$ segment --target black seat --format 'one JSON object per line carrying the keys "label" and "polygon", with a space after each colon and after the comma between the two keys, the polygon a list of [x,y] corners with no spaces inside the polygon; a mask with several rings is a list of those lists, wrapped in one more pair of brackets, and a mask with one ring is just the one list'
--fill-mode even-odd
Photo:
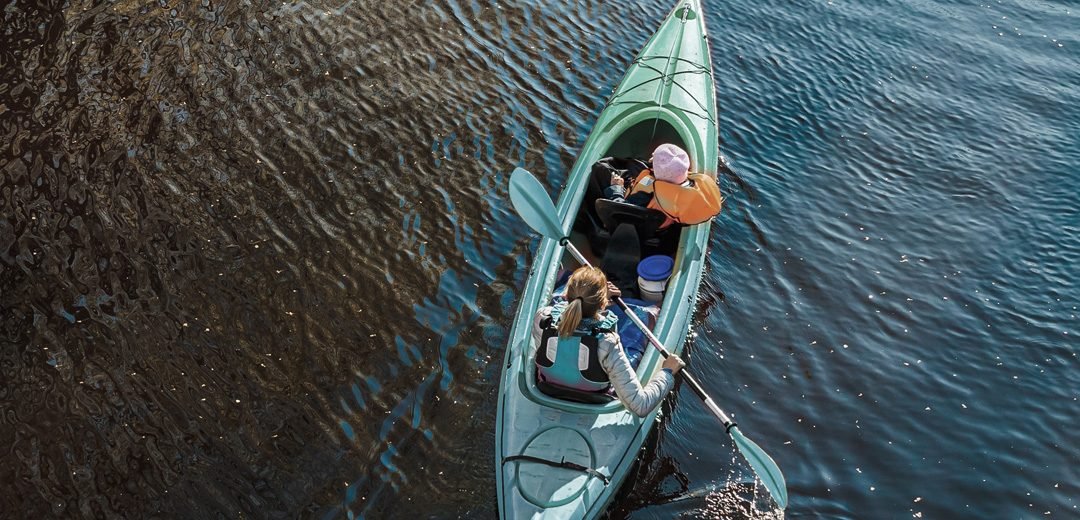
{"label": "black seat", "polygon": [[597,214],[605,229],[610,233],[614,233],[620,224],[630,224],[635,228],[639,240],[643,243],[647,242],[655,238],[660,227],[666,219],[665,215],[658,210],[643,207],[632,204],[604,199],[597,199],[595,205]]}
{"label": "black seat", "polygon": [[589,404],[604,404],[612,401],[617,398],[609,392],[593,392],[574,389],[561,386],[546,382],[542,378],[537,377],[537,388],[544,394],[558,399]]}
{"label": "black seat", "polygon": [[598,256],[604,254],[610,235],[614,228],[606,229],[596,209],[595,201],[603,199],[603,192],[610,184],[610,178],[612,174],[619,174],[628,182],[637,177],[640,172],[648,168],[648,164],[638,159],[605,157],[592,165],[591,173],[585,188],[585,194],[582,206],[582,211],[578,212],[573,228],[586,236],[593,252]]}
{"label": "black seat", "polygon": [[621,223],[631,224],[637,232],[641,250],[642,257],[658,254],[673,256],[677,248],[683,225],[675,223],[664,229],[659,228],[666,220],[666,216],[658,210],[607,200],[597,200],[596,205],[597,212],[605,231],[616,228]]}
{"label": "black seat", "polygon": [[654,249],[658,246],[657,236],[659,228],[667,218],[660,211],[622,202],[600,199],[595,203],[598,216],[610,234],[610,239],[602,261],[602,268],[612,282],[628,297],[638,297],[637,266],[641,259],[643,250]]}

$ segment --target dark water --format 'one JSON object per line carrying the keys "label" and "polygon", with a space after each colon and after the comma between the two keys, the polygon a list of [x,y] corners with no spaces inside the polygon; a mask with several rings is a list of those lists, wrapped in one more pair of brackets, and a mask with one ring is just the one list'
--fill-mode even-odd
{"label": "dark water", "polygon": [[[672,2],[485,1],[141,2],[0,2],[0,517],[489,518],[496,512],[492,452],[498,376],[508,328],[536,239],[509,207],[505,181],[516,164],[535,170],[556,192],[605,98]],[[705,5],[717,78],[727,205],[715,228],[690,349],[690,368],[787,473],[793,518],[1080,518],[1078,310],[1080,295],[1080,7],[1066,2],[709,2]],[[692,398],[678,396],[612,516],[638,518],[749,516],[732,482],[747,481],[748,471],[716,424]]]}

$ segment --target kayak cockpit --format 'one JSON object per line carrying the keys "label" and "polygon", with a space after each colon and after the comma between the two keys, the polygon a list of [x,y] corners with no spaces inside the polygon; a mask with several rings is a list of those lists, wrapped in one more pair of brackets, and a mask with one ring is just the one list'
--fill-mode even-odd
{"label": "kayak cockpit", "polygon": [[[693,260],[700,260],[700,247],[686,239],[688,228],[676,225],[665,231],[662,239],[655,240],[664,217],[660,211],[604,199],[596,196],[596,188],[587,184],[581,188],[570,240],[592,264],[601,267],[611,280],[621,280],[620,288],[633,288],[629,292],[636,293],[636,268],[639,261],[647,255],[665,255],[674,258],[674,268],[667,286],[674,288],[683,287],[682,278],[693,269],[701,269]],[[594,163],[604,157],[616,157],[647,162],[653,150],[661,144],[670,143],[687,149],[692,158],[698,156],[693,149],[694,141],[686,139],[664,111],[653,108],[640,110],[642,116],[603,148],[604,152],[588,161],[579,161],[579,168],[591,168]],[[582,396],[580,391],[555,391],[538,380],[534,361],[535,347],[526,336],[521,351],[525,357],[520,365],[522,373],[518,379],[521,393],[533,401],[546,407],[577,413],[604,414],[625,410],[624,406],[610,394]],[[653,332],[661,340],[684,337],[686,322],[665,311],[669,301],[683,297],[679,290],[671,290],[665,296],[664,301],[658,304],[659,310]],[[552,276],[535,311],[552,302],[556,280],[580,266],[570,252],[559,244],[553,257],[559,259],[549,271]],[[644,354],[635,370],[643,385],[659,367],[663,357],[653,347],[644,347]],[[591,177],[590,172],[573,172],[575,177]],[[692,255],[687,257],[687,247]]]}
{"label": "kayak cockpit", "polygon": [[[680,231],[675,229],[662,233],[667,240],[660,240],[660,228],[666,218],[661,212],[627,203],[606,200],[601,193],[610,185],[609,180],[596,173],[599,158],[589,163],[588,177],[580,205],[577,209],[572,230],[575,244],[594,265],[599,265],[611,277],[618,278],[622,275],[629,275],[629,280],[621,280],[633,289],[635,257],[641,258],[656,254],[675,257]],[[628,180],[632,180],[638,171],[648,166],[652,151],[662,144],[672,144],[693,152],[694,141],[685,139],[677,128],[657,109],[639,111],[646,117],[627,127],[606,147],[602,156],[610,168],[626,169],[630,174]],[[613,241],[612,236],[621,223],[630,223],[636,232],[637,241],[628,233]],[[573,265],[575,259],[567,252],[563,252],[563,259]],[[608,255],[608,244],[613,244],[615,251]],[[635,243],[640,247],[632,247]]]}

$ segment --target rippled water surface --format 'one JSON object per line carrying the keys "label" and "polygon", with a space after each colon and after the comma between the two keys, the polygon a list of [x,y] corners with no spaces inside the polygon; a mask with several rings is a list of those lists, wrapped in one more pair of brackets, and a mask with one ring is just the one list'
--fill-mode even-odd
{"label": "rippled water surface", "polygon": [[[0,483],[0,517],[114,517],[489,518],[495,515],[493,448],[498,380],[510,322],[537,239],[509,207],[505,183],[514,165],[528,166],[557,192],[605,98],[672,1],[300,1],[0,1]],[[959,2],[833,1],[799,2],[705,1],[719,97],[726,208],[716,223],[690,344],[690,368],[786,472],[791,494],[790,518],[1077,518],[1080,514],[1078,311],[1080,280],[1080,6],[1058,1]],[[721,430],[692,397],[677,396],[610,517],[641,518],[754,516],[748,471]]]}

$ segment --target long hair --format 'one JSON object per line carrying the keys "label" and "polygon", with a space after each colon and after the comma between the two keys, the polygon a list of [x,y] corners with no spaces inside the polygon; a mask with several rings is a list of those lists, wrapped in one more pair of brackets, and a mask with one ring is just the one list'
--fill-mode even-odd
{"label": "long hair", "polygon": [[608,306],[609,300],[606,277],[600,269],[593,267],[581,267],[572,274],[567,284],[566,297],[569,303],[563,313],[558,325],[558,333],[561,338],[567,338],[572,336],[584,317],[593,317],[601,310]]}

